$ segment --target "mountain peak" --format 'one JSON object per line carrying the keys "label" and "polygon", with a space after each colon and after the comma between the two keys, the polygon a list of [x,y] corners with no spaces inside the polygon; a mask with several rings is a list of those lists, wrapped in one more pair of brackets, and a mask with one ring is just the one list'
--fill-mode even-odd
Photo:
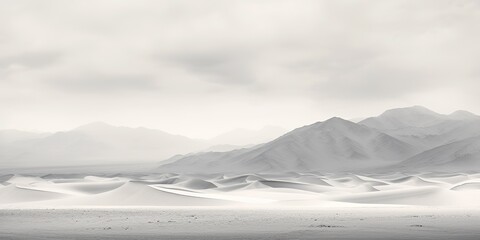
{"label": "mountain peak", "polygon": [[325,121],[323,122],[332,122],[333,121],[334,122],[347,121],[339,117],[334,116],[336,117],[331,117],[333,118],[328,119]]}
{"label": "mountain peak", "polygon": [[458,110],[448,115],[450,118],[460,120],[478,119],[480,119],[480,116],[474,114],[470,112],[463,110]]}
{"label": "mountain peak", "polygon": [[295,134],[312,133],[316,132],[318,133],[327,131],[328,132],[334,132],[344,134],[349,134],[353,132],[363,132],[365,129],[365,127],[356,123],[354,123],[339,117],[334,117],[321,122],[319,122],[299,128],[289,133],[291,134]]}
{"label": "mountain peak", "polygon": [[361,169],[371,166],[401,160],[412,155],[414,150],[412,146],[402,141],[373,129],[336,117],[327,120],[298,128],[270,142],[250,148],[234,151],[219,153],[202,153],[181,158],[162,166],[162,171],[185,172],[241,172],[245,173],[299,171],[349,171],[355,169]]}
{"label": "mountain peak", "polygon": [[414,106],[410,107],[400,108],[388,110],[381,114],[380,116],[368,118],[360,122],[363,125],[374,128],[378,129],[387,130],[399,129],[411,127],[424,127],[433,125],[448,118],[445,115],[437,113],[424,107],[420,106]]}
{"label": "mountain peak", "polygon": [[440,116],[441,114],[435,112],[425,107],[417,105],[409,107],[391,109],[386,111],[382,114],[379,116],[398,115],[412,114],[419,115],[425,115]]}
{"label": "mountain peak", "polygon": [[339,117],[333,117],[329,119],[328,119],[321,123],[323,125],[327,125],[336,126],[340,125],[351,124],[352,122],[346,120]]}
{"label": "mountain peak", "polygon": [[314,128],[333,127],[343,126],[351,122],[348,121],[339,117],[333,117],[326,120],[319,122],[314,123],[310,125],[307,125],[303,127],[299,128],[300,129],[304,129],[309,128],[307,129]]}

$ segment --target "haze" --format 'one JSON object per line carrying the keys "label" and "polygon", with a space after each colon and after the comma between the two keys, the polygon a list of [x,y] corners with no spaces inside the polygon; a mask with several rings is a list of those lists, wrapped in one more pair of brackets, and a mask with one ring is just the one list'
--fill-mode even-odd
{"label": "haze", "polygon": [[480,7],[479,1],[369,1],[368,5],[360,1],[91,1],[18,1],[0,1],[0,129],[16,129],[46,131],[67,130],[89,122],[102,121],[116,125],[150,127],[191,137],[208,138],[235,128],[258,129],[267,125],[276,125],[289,129],[336,116],[346,119],[377,115],[385,110],[400,106],[421,105],[444,114],[459,109],[480,113],[479,77]]}

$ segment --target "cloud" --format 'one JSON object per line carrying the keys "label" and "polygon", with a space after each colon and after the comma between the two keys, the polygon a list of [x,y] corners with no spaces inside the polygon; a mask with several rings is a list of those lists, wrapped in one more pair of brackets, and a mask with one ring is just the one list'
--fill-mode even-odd
{"label": "cloud", "polygon": [[153,91],[158,90],[159,87],[156,83],[155,79],[150,76],[144,75],[118,75],[96,74],[89,73],[85,75],[65,76],[61,76],[47,80],[49,85],[53,85],[54,88],[59,88],[59,90],[82,93],[83,92],[103,94],[103,93],[107,92],[111,94],[120,91],[124,92],[139,91]]}
{"label": "cloud", "polygon": [[213,52],[194,53],[194,52],[171,56],[159,57],[159,61],[187,71],[193,75],[197,76],[202,80],[220,84],[233,85],[239,86],[240,85],[246,85],[254,83],[255,80],[253,71],[249,65],[248,62],[244,55],[230,52],[224,53],[217,53]]}
{"label": "cloud", "polygon": [[0,59],[0,69],[5,69],[11,67],[37,68],[47,66],[55,63],[56,62],[61,60],[61,53],[57,52],[52,52],[45,51],[41,52],[29,52],[11,56],[3,56]]}
{"label": "cloud", "polygon": [[[286,0],[264,1],[112,1],[52,1],[48,2],[21,0],[0,3],[0,115],[5,119],[0,128],[68,128],[87,120],[156,127],[173,132],[189,131],[199,135],[216,133],[238,127],[255,128],[271,124],[293,127],[337,115],[349,118],[378,113],[386,108],[410,105],[425,105],[436,110],[450,112],[458,107],[480,113],[477,94],[479,73],[477,65],[480,60],[480,31],[477,25],[480,20],[479,1],[369,1],[360,3],[356,1],[294,1]],[[461,96],[450,102],[437,96]],[[197,121],[185,123],[189,118]]]}

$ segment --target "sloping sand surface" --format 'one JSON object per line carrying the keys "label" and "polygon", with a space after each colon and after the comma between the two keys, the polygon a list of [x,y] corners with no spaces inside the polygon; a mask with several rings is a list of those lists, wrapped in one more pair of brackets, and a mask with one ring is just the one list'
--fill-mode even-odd
{"label": "sloping sand surface", "polygon": [[451,190],[460,191],[472,191],[470,190],[476,191],[480,191],[480,182],[468,182],[466,183],[460,184],[452,188],[451,189]]}
{"label": "sloping sand surface", "polygon": [[39,201],[55,199],[64,198],[69,196],[67,195],[55,192],[45,191],[16,186],[14,185],[10,185],[0,189],[0,204],[12,204],[28,202],[35,201]]}
{"label": "sloping sand surface", "polygon": [[337,204],[368,204],[381,204],[431,206],[480,206],[480,174],[474,173],[445,174],[441,173],[410,174],[406,173],[366,174],[339,173],[335,174],[305,173],[284,173],[282,174],[211,174],[207,175],[147,174],[99,176],[84,175],[43,175],[39,176],[17,175],[3,175],[0,187],[0,208],[67,206],[221,206],[226,205],[239,206],[250,205],[263,206],[276,205],[319,206]]}

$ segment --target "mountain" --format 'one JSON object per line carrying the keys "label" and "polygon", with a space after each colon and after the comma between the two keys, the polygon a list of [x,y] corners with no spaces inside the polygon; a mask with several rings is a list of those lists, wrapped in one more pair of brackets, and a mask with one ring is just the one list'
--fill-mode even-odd
{"label": "mountain", "polygon": [[210,146],[202,140],[197,140],[156,130],[144,128],[133,128],[112,126],[104,123],[91,123],[66,132],[58,132],[42,138],[30,139],[22,141],[11,142],[10,144],[5,144],[0,147],[1,166],[10,166],[14,167],[25,166],[54,166],[52,165],[64,166],[94,164],[159,161],[180,153],[184,154],[194,151],[198,151]]}
{"label": "mountain", "polygon": [[338,118],[334,118],[296,129],[272,141],[254,147],[219,153],[201,153],[178,156],[160,167],[159,171],[170,172],[238,172],[247,173],[300,171],[298,172],[319,171],[327,172],[364,170],[369,171],[397,171],[421,169],[435,171],[480,170],[480,117],[467,111],[459,111],[449,114],[440,114],[420,106],[387,110],[379,116],[362,120],[358,124]]}
{"label": "mountain", "polygon": [[333,118],[324,122],[320,122],[296,129],[270,142],[250,148],[218,153],[204,153],[189,155],[164,165],[160,167],[160,171],[171,172],[248,172],[252,173],[261,172],[314,171],[348,171],[395,163],[415,154],[417,150],[412,146],[393,137],[374,129],[339,118]]}
{"label": "mountain", "polygon": [[406,160],[401,163],[389,168],[395,170],[424,171],[444,171],[448,172],[455,171],[476,171],[480,170],[480,136],[469,138],[437,147],[414,156]]}
{"label": "mountain", "polygon": [[358,123],[378,130],[388,134],[417,147],[418,149],[423,151],[460,140],[480,135],[480,117],[472,113],[465,111],[457,111],[448,115],[440,114],[420,106],[402,108],[389,110],[377,117],[370,117]]}
{"label": "mountain", "polygon": [[12,130],[8,129],[9,130],[0,130],[0,145],[3,144],[8,144],[13,142],[41,138],[50,135],[50,133],[38,133],[23,131],[16,130]]}
{"label": "mountain", "polygon": [[[348,171],[377,171],[381,169],[392,171],[423,169],[430,171],[480,170],[479,159],[480,117],[467,111],[457,111],[450,114],[440,114],[419,106],[391,109],[376,117],[371,117],[356,123],[339,118],[335,118],[298,128],[282,135],[283,131],[278,128],[265,128],[259,131],[241,130],[233,131],[210,140],[199,140],[146,128],[119,127],[99,122],[84,125],[69,131],[53,133],[31,133],[12,130],[0,130],[0,168],[94,165],[126,163],[155,162],[163,161],[158,171],[167,172],[188,172],[192,173],[235,172],[247,173],[296,171],[301,172],[318,171],[325,172]],[[247,145],[238,143],[258,143]]]}
{"label": "mountain", "polygon": [[259,130],[240,129],[236,129],[226,133],[220,135],[210,139],[210,142],[215,145],[230,145],[243,146],[268,142],[282,135],[288,131],[280,127],[270,126],[266,126]]}
{"label": "mountain", "polygon": [[474,114],[463,110],[456,111],[448,115],[436,113],[422,106],[414,106],[412,107],[400,108],[388,110],[376,117],[371,117],[359,122],[359,124],[363,125],[383,131],[395,134],[404,135],[410,135],[421,136],[439,134],[450,130],[454,128],[467,123],[480,121],[480,116]]}
{"label": "mountain", "polygon": [[389,167],[390,171],[402,171],[406,170],[413,171],[417,170],[436,171],[455,171],[480,170],[480,156],[479,152],[480,126],[480,116],[474,114],[463,110],[456,111],[450,114],[440,114],[419,106],[388,110],[379,116],[366,119],[360,122],[360,124],[377,129],[405,142],[417,147],[420,151],[417,155],[411,157],[403,161],[399,164]]}
{"label": "mountain", "polygon": [[462,110],[459,110],[454,112],[447,116],[451,119],[458,120],[480,120],[480,116],[474,114],[470,112]]}
{"label": "mountain", "polygon": [[420,106],[412,106],[414,107],[401,108],[388,110],[384,112],[384,113],[377,117],[371,117],[359,122],[361,124],[373,128],[381,130],[392,130],[408,128],[415,127],[426,127],[434,125],[439,123],[447,119],[447,116],[434,112],[424,107]]}

